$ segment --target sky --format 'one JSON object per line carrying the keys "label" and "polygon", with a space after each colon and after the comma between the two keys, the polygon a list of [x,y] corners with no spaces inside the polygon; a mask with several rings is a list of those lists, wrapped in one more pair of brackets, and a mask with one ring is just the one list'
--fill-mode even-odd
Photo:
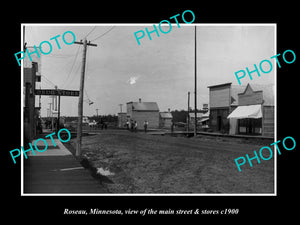
{"label": "sky", "polygon": [[[136,101],[140,98],[146,102],[157,102],[159,107],[160,111],[187,109],[187,93],[191,92],[190,102],[194,103],[195,45],[195,24],[180,24],[180,28],[174,23],[170,32],[165,34],[159,32],[159,38],[155,33],[151,33],[152,41],[146,36],[140,40],[140,46],[136,41],[134,33],[147,27],[149,31],[153,30],[153,24],[65,24],[61,25],[53,24],[25,24],[25,41],[28,46],[38,45],[43,41],[49,41],[52,45],[52,52],[47,55],[41,55],[41,67],[42,81],[36,88],[53,89],[56,84],[60,89],[79,90],[82,59],[83,46],[78,44],[66,45],[61,38],[62,34],[67,31],[72,31],[76,37],[76,42],[85,38],[98,46],[87,46],[87,52],[84,90],[84,104],[83,115],[88,116],[96,115],[97,108],[99,115],[116,114],[120,111],[120,104],[123,104],[122,109],[126,113],[126,102]],[[255,69],[253,64],[259,65],[262,60],[269,59],[273,64],[273,69],[270,73],[260,75],[252,74],[253,80],[248,77],[241,79],[242,84],[274,84],[275,60],[269,58],[275,54],[275,26],[263,24],[249,25],[241,25],[233,24],[227,25],[197,24],[197,100],[198,108],[202,108],[202,104],[209,103],[209,90],[207,86],[231,82],[235,85],[239,85],[234,73],[247,67]],[[61,116],[77,116],[78,111],[78,97],[61,97]],[[49,104],[52,100],[47,96],[41,96],[41,115],[46,117]],[[58,49],[54,40],[50,41],[50,38],[60,35],[58,39],[61,49]],[[70,35],[66,35],[67,42],[73,39]],[[163,27],[165,31],[169,27]]]}

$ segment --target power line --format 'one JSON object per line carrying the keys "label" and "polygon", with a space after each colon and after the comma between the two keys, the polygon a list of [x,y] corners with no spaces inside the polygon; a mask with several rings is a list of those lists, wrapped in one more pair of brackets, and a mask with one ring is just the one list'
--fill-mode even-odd
{"label": "power line", "polygon": [[92,29],[84,38],[87,38],[88,34],[89,35],[95,30],[96,26],[95,25]]}
{"label": "power line", "polygon": [[67,58],[74,57],[74,54],[70,55],[62,55],[56,54],[52,54],[50,55],[46,55],[46,57],[55,58]]}
{"label": "power line", "polygon": [[40,75],[42,76],[55,87],[56,86],[58,85],[55,84],[44,75]]}
{"label": "power line", "polygon": [[[85,88],[84,91],[86,95],[87,99],[87,103],[90,105],[93,104],[93,101],[91,101]],[[89,65],[89,61],[87,59],[86,64],[86,72],[87,72],[89,68],[88,69]],[[91,58],[89,57],[90,51],[87,51],[87,58]]]}
{"label": "power line", "polygon": [[71,86],[73,85],[70,85],[74,83],[75,80],[76,82],[78,80],[79,83],[78,77],[79,78],[80,73],[78,73],[81,66],[79,63],[77,69],[72,73],[75,75],[72,80],[68,83],[67,84]]}
{"label": "power line", "polygon": [[114,26],[112,27],[108,30],[96,38],[90,41],[94,41],[100,38],[101,37],[103,37],[105,35],[113,29],[116,27]]}
{"label": "power line", "polygon": [[[51,88],[53,87],[53,84],[51,83],[45,79],[42,80],[47,82],[43,83],[43,86]],[[41,86],[40,85],[40,87],[41,87]]]}
{"label": "power line", "polygon": [[67,77],[67,80],[66,78],[64,85],[65,83],[64,88],[66,86],[67,82],[70,77],[71,74],[76,61],[77,57],[79,54],[80,44],[77,49],[77,50],[73,63],[69,73]]}

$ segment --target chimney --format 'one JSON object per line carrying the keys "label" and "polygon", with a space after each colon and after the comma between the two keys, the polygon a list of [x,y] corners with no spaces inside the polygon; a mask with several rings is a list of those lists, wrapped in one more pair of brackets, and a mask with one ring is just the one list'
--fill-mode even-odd
{"label": "chimney", "polygon": [[139,98],[139,103],[141,103],[141,98]]}
{"label": "chimney", "polygon": [[168,112],[170,112],[170,108],[168,108]]}

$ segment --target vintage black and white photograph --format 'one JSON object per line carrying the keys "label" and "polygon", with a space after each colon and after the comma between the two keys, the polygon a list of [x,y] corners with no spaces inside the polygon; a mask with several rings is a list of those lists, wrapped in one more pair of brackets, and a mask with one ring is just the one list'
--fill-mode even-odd
{"label": "vintage black and white photograph", "polygon": [[[16,66],[22,68],[22,90],[21,94],[23,155],[22,160],[22,195],[218,195],[276,195],[276,152],[274,144],[276,138],[276,72],[279,61],[282,67],[293,60],[293,52],[287,52],[276,57],[276,24],[219,24],[171,23],[122,24],[21,24],[23,51],[16,55]],[[14,160],[22,154],[16,151],[11,153]]]}

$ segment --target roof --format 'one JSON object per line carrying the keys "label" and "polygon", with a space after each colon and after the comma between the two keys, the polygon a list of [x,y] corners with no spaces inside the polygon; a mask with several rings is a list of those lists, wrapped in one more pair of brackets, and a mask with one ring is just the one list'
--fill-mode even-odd
{"label": "roof", "polygon": [[162,118],[169,119],[167,118],[172,119],[173,117],[171,113],[172,112],[161,112],[159,113],[161,118]]}
{"label": "roof", "polygon": [[126,104],[132,104],[132,110],[139,111],[157,111],[157,112],[159,111],[158,104],[155,102],[130,102]]}
{"label": "roof", "polygon": [[[209,111],[205,113],[198,112],[197,114],[197,118],[209,117]],[[196,113],[193,112],[189,113],[189,117],[192,118],[196,117],[195,116],[195,114]]]}
{"label": "roof", "polygon": [[229,82],[231,83],[225,83],[214,85],[208,86],[208,88],[222,87],[223,86],[231,85],[233,83]]}

